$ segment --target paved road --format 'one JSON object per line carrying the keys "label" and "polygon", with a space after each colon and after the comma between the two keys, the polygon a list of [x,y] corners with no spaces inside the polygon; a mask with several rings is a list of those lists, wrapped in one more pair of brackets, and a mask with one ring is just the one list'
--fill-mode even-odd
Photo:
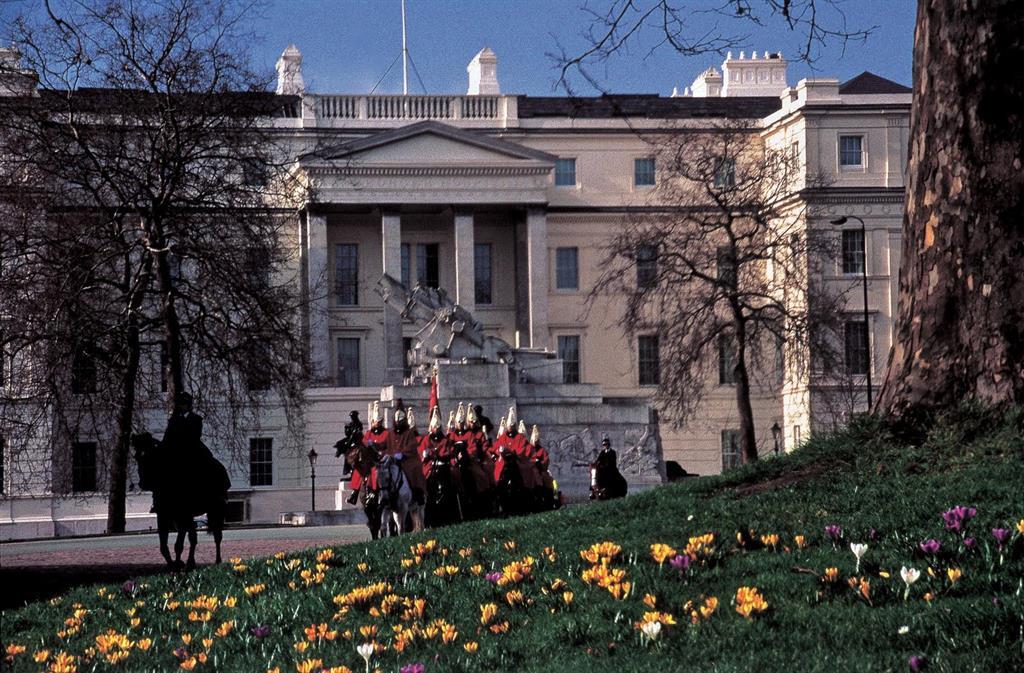
{"label": "paved road", "polygon": [[[0,610],[22,605],[27,601],[45,599],[78,585],[102,582],[118,582],[142,575],[166,572],[159,553],[157,533],[0,543]],[[365,525],[289,528],[287,527],[234,529],[225,530],[222,551],[223,558],[262,556],[281,551],[294,551],[312,547],[358,542],[370,538]],[[209,535],[200,533],[196,556],[197,562],[201,565],[214,562],[214,543]]]}

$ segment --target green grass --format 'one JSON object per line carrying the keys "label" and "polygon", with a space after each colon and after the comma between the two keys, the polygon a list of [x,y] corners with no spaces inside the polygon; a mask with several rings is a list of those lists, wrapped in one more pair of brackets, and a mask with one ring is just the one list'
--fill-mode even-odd
{"label": "green grass", "polygon": [[[867,420],[840,434],[814,439],[796,454],[722,475],[663,487],[630,498],[531,517],[476,523],[383,542],[338,547],[321,583],[304,588],[299,572],[315,567],[315,550],[278,559],[247,560],[245,571],[227,564],[184,575],[146,578],[130,595],[120,587],[78,589],[55,601],[34,604],[2,615],[2,646],[25,645],[26,651],[13,657],[13,670],[44,671],[60,650],[76,655],[77,671],[158,671],[179,669],[181,658],[207,654],[194,670],[261,671],[277,665],[283,673],[309,658],[361,672],[359,626],[378,625],[377,642],[391,645],[402,610],[376,618],[356,607],[338,618],[332,597],[379,580],[391,583],[394,595],[426,599],[422,626],[439,617],[459,631],[453,644],[420,635],[400,653],[389,648],[373,658],[373,667],[392,672],[411,662],[423,662],[426,671],[780,671],[907,671],[911,655],[926,655],[928,671],[1017,671],[1024,654],[1024,536],[1016,529],[1024,514],[1024,434],[1020,410],[999,416],[970,408],[936,422],[916,446],[903,446],[877,422]],[[633,588],[623,600],[583,582],[580,551],[607,539],[623,547],[612,567],[624,569]],[[685,574],[651,559],[650,544],[666,543],[682,551],[691,535],[716,534],[716,551],[708,565],[695,565]],[[111,665],[98,650],[87,660],[86,652],[107,629],[153,642],[145,653],[133,647],[124,661]],[[956,535],[946,530],[940,513],[961,503],[979,510],[967,529],[977,539],[976,551],[965,552]],[[645,642],[636,625],[647,610],[644,594],[656,596],[658,610],[673,615],[678,624],[664,628],[655,642]],[[483,576],[527,555],[534,557],[532,577],[516,586],[496,587]],[[185,603],[202,594],[237,598],[235,607],[218,606],[207,623],[190,621]],[[757,587],[769,604],[768,611],[746,620],[731,604],[739,586]],[[856,563],[849,542],[868,543],[860,575],[870,581],[870,604],[846,585]],[[720,604],[710,618],[692,625],[683,603],[716,596]],[[322,623],[339,632],[334,640],[313,643],[301,654],[293,646],[305,639],[304,627]],[[739,546],[738,530],[780,535],[779,550]],[[497,635],[480,627],[480,605],[498,603],[496,622],[509,621],[509,632]],[[410,544],[436,539],[438,550],[407,570],[400,561],[411,558]],[[87,610],[78,633],[57,637],[78,602]],[[902,565],[923,571],[905,602]],[[1010,528],[1013,539],[1000,555],[991,528]],[[930,537],[943,543],[938,558],[924,556],[917,545]],[[532,604],[510,608],[504,593],[518,587]],[[837,567],[842,579],[830,588],[819,576],[828,567]],[[829,524],[841,525],[844,539],[834,546],[823,530]],[[432,573],[440,564],[459,567],[450,581]],[[184,632],[193,636],[187,652],[174,653]],[[250,598],[243,587],[263,582],[267,590]],[[212,634],[226,620],[235,624],[223,638]],[[946,569],[961,568],[963,576],[951,586]],[[35,663],[32,654],[49,648],[49,662]],[[270,627],[263,639],[249,633],[258,624]],[[805,535],[809,546],[797,550],[793,538]],[[467,640],[479,643],[476,653],[463,650]],[[573,604],[565,606],[562,591],[573,591]],[[547,590],[556,577],[567,587]],[[479,577],[470,571],[476,563],[485,567]]]}

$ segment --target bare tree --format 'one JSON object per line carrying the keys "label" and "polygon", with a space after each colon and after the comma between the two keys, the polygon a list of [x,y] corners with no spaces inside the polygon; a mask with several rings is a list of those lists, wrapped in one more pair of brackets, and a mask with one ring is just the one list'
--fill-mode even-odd
{"label": "bare tree", "polygon": [[[647,55],[660,48],[669,48],[684,56],[695,56],[708,53],[724,54],[725,50],[743,47],[750,38],[742,30],[748,26],[776,25],[801,35],[803,43],[797,58],[812,63],[827,45],[839,44],[844,50],[849,42],[863,42],[877,26],[850,26],[842,9],[842,0],[718,0],[710,3],[702,0],[614,0],[597,9],[584,2],[580,9],[590,18],[582,33],[586,46],[580,51],[567,52],[564,48],[551,56],[559,69],[558,85],[570,90],[573,73],[578,75],[595,88],[602,89],[598,78],[592,74],[592,69],[633,48]],[[695,29],[695,18],[702,21],[713,20],[714,29]]]}
{"label": "bare tree", "polygon": [[705,131],[668,135],[654,140],[660,180],[652,196],[650,210],[630,218],[608,246],[601,276],[589,298],[591,304],[603,296],[624,297],[620,323],[632,335],[654,335],[660,354],[656,402],[679,425],[691,418],[712,380],[735,385],[743,462],[757,460],[751,397],[755,370],[775,373],[782,366],[794,374],[809,366],[809,353],[829,346],[826,327],[837,315],[841,297],[820,287],[818,267],[833,248],[828,239],[809,233],[803,206],[792,198],[791,178],[797,174],[791,155],[765,149],[751,129],[736,122]]}
{"label": "bare tree", "polygon": [[[290,179],[289,168],[294,152],[273,133],[271,120],[287,102],[267,92],[268,81],[248,66],[247,3],[177,0],[146,4],[68,2],[47,4],[43,20],[16,19],[10,28],[28,69],[39,74],[39,94],[21,97],[17,114],[4,116],[7,137],[19,139],[3,149],[12,162],[34,167],[45,176],[47,188],[60,191],[64,209],[87,211],[113,233],[102,240],[101,253],[121,255],[134,266],[117,277],[131,279],[130,296],[119,304],[125,313],[117,326],[126,348],[118,436],[111,472],[110,530],[123,527],[123,495],[141,342],[159,343],[166,352],[163,393],[167,400],[188,389],[211,402],[203,411],[223,429],[221,440],[235,442],[267,403],[284,404],[289,422],[298,421],[305,369],[296,260],[297,233],[295,204],[302,199],[301,189]],[[69,341],[51,344],[67,351]]]}

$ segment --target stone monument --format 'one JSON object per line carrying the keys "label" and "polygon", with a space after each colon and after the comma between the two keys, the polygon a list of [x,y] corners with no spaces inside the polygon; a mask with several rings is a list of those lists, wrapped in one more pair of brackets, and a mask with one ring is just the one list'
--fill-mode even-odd
{"label": "stone monument", "polygon": [[550,471],[569,500],[587,499],[590,483],[589,464],[595,458],[606,435],[618,454],[618,465],[633,492],[664,482],[664,465],[656,416],[645,399],[604,399],[597,384],[562,384],[562,362],[553,353],[539,349],[517,348],[496,337],[485,335],[481,325],[468,311],[453,302],[443,290],[419,286],[411,290],[385,274],[377,289],[388,305],[419,327],[410,356],[412,374],[401,385],[385,385],[380,396],[384,406],[393,406],[398,399],[422,412],[421,418],[426,419],[431,377],[436,370],[439,401],[444,417],[461,402],[482,406],[486,415],[496,420],[512,407],[528,426],[539,425],[542,443],[551,455]]}

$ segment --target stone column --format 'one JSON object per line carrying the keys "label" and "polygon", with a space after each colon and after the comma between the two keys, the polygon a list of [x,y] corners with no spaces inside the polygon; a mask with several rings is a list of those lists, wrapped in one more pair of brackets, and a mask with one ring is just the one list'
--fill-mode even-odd
{"label": "stone column", "polygon": [[528,311],[530,348],[546,348],[548,344],[548,260],[546,210],[542,208],[530,208],[527,212],[526,231],[528,280]]}
{"label": "stone column", "polygon": [[474,219],[472,211],[457,211],[454,215],[455,284],[455,302],[471,313],[475,312],[475,266],[474,233]]}
{"label": "stone column", "polygon": [[328,385],[331,379],[329,370],[330,356],[329,315],[329,275],[327,266],[328,254],[327,246],[326,216],[312,213],[307,211],[305,236],[307,267],[307,282],[308,301],[310,373],[313,385]]}
{"label": "stone column", "polygon": [[[384,384],[402,383],[404,362],[404,353],[402,345],[402,331],[401,316],[399,312],[385,304],[383,309],[384,365],[383,380]],[[400,214],[396,211],[382,210],[381,216],[382,226],[381,242],[382,250],[382,273],[400,281],[401,279],[401,229]]]}

